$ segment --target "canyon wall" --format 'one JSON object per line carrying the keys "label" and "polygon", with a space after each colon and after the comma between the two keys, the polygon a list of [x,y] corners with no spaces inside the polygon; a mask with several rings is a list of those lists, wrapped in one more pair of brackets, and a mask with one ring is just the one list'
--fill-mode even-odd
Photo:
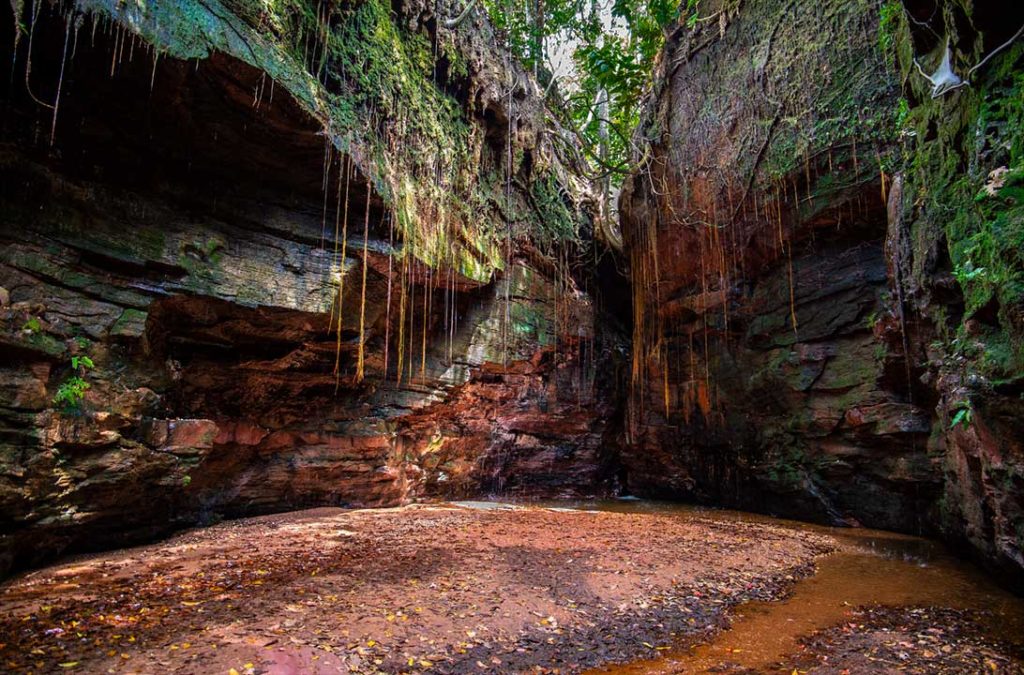
{"label": "canyon wall", "polygon": [[[635,140],[638,168],[623,187],[620,204],[631,290],[599,247],[598,209],[570,135],[551,119],[536,82],[494,44],[494,35],[478,10],[450,29],[456,4],[368,0],[329,7],[298,0],[268,5],[247,0],[80,1],[74,5],[12,2],[1,45],[16,58],[4,91],[0,167],[0,574],[69,551],[124,545],[179,527],[239,515],[318,505],[384,506],[431,498],[629,493],[742,507],[805,519],[943,536],[1019,585],[1024,577],[1024,301],[1022,41],[1012,42],[1024,11],[971,0],[824,0],[814,3],[719,0],[684,5],[655,69],[650,101]],[[946,91],[923,76],[938,70],[947,46],[955,78]]]}
{"label": "canyon wall", "polygon": [[[705,2],[671,34],[656,71],[654,92],[638,134],[642,164],[623,189],[621,208],[634,285],[634,351],[628,426],[632,442],[622,450],[628,488],[636,493],[729,504],[796,517],[947,536],[1020,584],[1024,570],[1024,529],[1020,393],[1020,219],[1012,186],[1020,165],[1020,43],[1000,53],[965,86],[936,97],[914,64],[915,57],[933,73],[949,34],[960,74],[1009,38],[1024,16],[998,18],[994,3],[890,3],[831,1],[813,3]],[[967,281],[988,274],[989,285]]]}
{"label": "canyon wall", "polygon": [[14,76],[4,91],[0,242],[0,573],[74,550],[126,545],[178,527],[228,516],[318,505],[394,506],[414,499],[495,493],[588,494],[607,489],[611,459],[604,441],[618,413],[614,377],[624,345],[596,305],[593,271],[578,262],[591,256],[592,200],[573,162],[553,140],[563,132],[548,120],[536,83],[499,50],[479,11],[452,30],[442,25],[458,8],[411,0],[382,5],[372,0],[316,12],[317,3],[291,2],[270,7],[246,0],[125,3],[94,1],[74,4],[14,3],[3,24],[3,50],[16,55]]}
{"label": "canyon wall", "polygon": [[[1024,590],[1024,257],[1024,206],[1021,185],[1024,173],[1024,7],[991,1],[927,3],[906,1],[906,12],[887,29],[905,93],[899,108],[906,111],[901,132],[904,143],[896,186],[890,200],[887,246],[891,274],[900,289],[907,314],[928,328],[929,342],[920,344],[920,361],[928,368],[922,379],[937,397],[930,446],[942,470],[943,490],[936,506],[935,527]],[[959,83],[938,89],[920,73],[939,70],[948,46],[949,61]]]}

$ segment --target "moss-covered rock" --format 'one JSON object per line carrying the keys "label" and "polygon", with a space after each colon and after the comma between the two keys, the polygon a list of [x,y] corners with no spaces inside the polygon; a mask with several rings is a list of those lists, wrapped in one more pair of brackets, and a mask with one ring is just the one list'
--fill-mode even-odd
{"label": "moss-covered rock", "polygon": [[[587,189],[560,158],[545,129],[549,124],[535,83],[506,56],[489,48],[495,39],[487,22],[479,19],[453,31],[437,27],[445,23],[432,4],[416,0],[396,4],[375,0],[325,5],[308,0],[149,0],[82,0],[74,9],[105,18],[145,39],[162,58],[202,60],[221,52],[244,62],[268,75],[264,88],[283,87],[319,123],[333,148],[351,157],[393,213],[398,236],[412,256],[434,267],[451,268],[476,281],[488,281],[494,271],[505,266],[506,238],[574,239],[588,217],[582,209]],[[521,189],[520,178],[533,185]]]}
{"label": "moss-covered rock", "polygon": [[921,530],[938,491],[942,472],[923,453],[929,412],[915,404],[917,367],[903,341],[883,243],[887,229],[886,200],[899,160],[900,92],[895,54],[903,24],[902,6],[887,3],[838,0],[813,3],[723,0],[697,3],[698,20],[674,29],[658,66],[652,100],[636,138],[645,162],[624,187],[621,206],[634,286],[634,360],[631,420],[637,443],[622,455],[631,490],[719,502],[835,523],[854,522],[910,531]]}
{"label": "moss-covered rock", "polygon": [[[542,492],[603,490],[610,456],[602,441],[614,413],[614,381],[594,382],[592,371],[610,358],[611,346],[598,346],[590,285],[587,183],[555,150],[559,127],[549,121],[537,82],[499,49],[481,11],[453,30],[442,27],[454,7],[425,0],[332,2],[309,0],[84,0],[70,3],[13,3],[22,20],[4,22],[0,39],[9,48],[15,30],[33,30],[30,79],[24,38],[15,51],[16,78],[3,93],[9,116],[0,153],[0,287],[0,521],[0,575],[69,550],[141,541],[177,527],[227,516],[323,505],[395,505],[418,498],[481,490],[502,471],[542,476]],[[437,432],[450,441],[415,452]],[[37,105],[60,92],[59,111]]]}
{"label": "moss-covered rock", "polygon": [[[1003,4],[981,0],[945,0],[927,14],[910,2],[894,24],[892,45],[904,81],[905,111],[901,121],[903,188],[894,209],[891,237],[907,303],[934,329],[932,378],[939,401],[936,426],[930,442],[934,454],[943,454],[947,482],[940,523],[946,534],[970,547],[982,560],[1019,581],[1024,575],[1024,549],[1016,534],[1024,525],[1024,504],[1019,484],[1004,478],[1020,472],[1024,462],[1017,439],[1024,435],[1019,384],[1024,376],[1024,135],[1024,40],[1011,40],[1024,22],[1024,14]],[[938,94],[924,73],[933,72],[949,49],[951,68],[963,84]]]}

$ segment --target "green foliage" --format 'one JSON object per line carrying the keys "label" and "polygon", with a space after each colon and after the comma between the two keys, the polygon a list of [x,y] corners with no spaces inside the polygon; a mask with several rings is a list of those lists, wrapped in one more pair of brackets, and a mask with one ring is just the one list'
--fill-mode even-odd
{"label": "green foliage", "polygon": [[54,404],[69,409],[77,409],[84,398],[86,392],[92,386],[80,376],[75,375],[70,377],[60,384],[56,393],[53,399]]}
{"label": "green foliage", "polygon": [[880,8],[879,32],[878,37],[880,50],[884,53],[890,64],[894,64],[894,50],[897,34],[904,16],[904,9],[901,0],[887,0]]}
{"label": "green foliage", "polygon": [[[470,71],[480,55],[459,53],[463,43],[449,31],[437,31],[397,18],[386,0],[323,3],[315,0],[185,0],[155,3],[126,3],[115,0],[81,0],[77,7],[106,14],[151,42],[159,53],[186,59],[203,59],[215,52],[230,54],[265,72],[277,87],[284,87],[320,124],[335,153],[354,158],[359,175],[367,177],[393,217],[402,251],[433,267],[448,265],[481,282],[504,264],[503,241],[537,228],[540,217],[525,206],[528,196],[506,189],[505,163],[480,162],[486,140],[471,101],[463,101],[464,81],[477,75]],[[179,263],[189,272],[189,288],[202,293],[219,277],[220,250],[199,240],[180,252]],[[553,172],[548,160],[535,157],[531,178]],[[509,173],[517,175],[521,168],[517,161]],[[435,67],[447,60],[447,73]],[[339,172],[337,160],[329,170]]]}
{"label": "green foliage", "polygon": [[54,404],[67,410],[78,410],[85,396],[86,391],[92,387],[82,376],[86,371],[94,367],[94,363],[90,357],[83,355],[71,357],[71,367],[74,374],[70,376],[59,385],[53,400]]}
{"label": "green foliage", "polygon": [[919,242],[915,255],[915,277],[924,278],[931,273],[925,267],[926,243],[945,238],[954,275],[964,296],[964,322],[977,319],[969,331],[962,324],[950,346],[965,358],[964,367],[996,380],[1016,378],[1024,371],[1024,333],[1018,318],[1024,307],[1024,75],[1019,68],[1024,58],[1024,44],[1017,42],[999,54],[972,78],[971,86],[943,98],[931,100],[929,83],[915,74],[910,54],[900,54],[901,66],[909,78],[908,99],[919,101],[906,115],[907,138],[914,139],[908,146],[906,194],[913,195],[910,241]]}
{"label": "green foliage", "polygon": [[898,100],[897,105],[895,125],[897,130],[903,129],[906,124],[909,114],[909,103],[906,98],[901,96]]}
{"label": "green foliage", "polygon": [[576,217],[567,204],[563,196],[558,183],[553,174],[543,178],[535,180],[532,186],[531,193],[535,208],[540,217],[541,228],[536,237],[544,243],[552,243],[560,241],[573,241],[577,236],[575,225]]}
{"label": "green foliage", "polygon": [[[492,21],[516,56],[529,68],[542,72],[542,79],[551,77],[551,73],[542,71],[548,66],[546,56],[552,41],[571,45],[576,74],[575,82],[559,82],[563,119],[579,131],[589,157],[597,163],[614,170],[619,181],[627,170],[630,153],[629,140],[639,120],[641,98],[650,78],[652,65],[664,42],[664,29],[679,18],[678,0],[614,0],[610,9],[611,25],[600,16],[596,5],[588,0],[547,0],[543,5],[544,15],[539,17],[532,14],[537,5],[530,0],[484,0]],[[603,92],[607,93],[608,115],[605,119],[599,114]],[[602,145],[607,153],[602,157]]]}
{"label": "green foliage", "polygon": [[87,356],[73,356],[71,360],[72,368],[77,371],[80,367],[84,369],[90,369],[94,367],[93,361]]}
{"label": "green foliage", "polygon": [[699,8],[700,0],[687,0],[685,25],[690,29],[695,28],[700,17]]}
{"label": "green foliage", "polygon": [[996,334],[990,335],[984,345],[979,364],[981,372],[987,376],[998,380],[1012,374],[1015,368],[1016,357],[1012,342],[1004,332],[992,331]]}
{"label": "green foliage", "polygon": [[[743,140],[743,150],[737,154],[740,173],[757,170],[760,188],[778,189],[785,194],[786,183],[807,184],[809,200],[800,199],[798,221],[812,220],[825,204],[835,203],[836,197],[878,181],[880,174],[894,172],[893,156],[897,137],[893,102],[898,92],[890,70],[877,54],[876,33],[864,33],[864,21],[870,19],[865,3],[830,3],[791,13],[787,3],[767,3],[756,21],[779,30],[753,39],[756,48],[755,67],[764,67],[764,79],[772,84],[769,99],[781,107],[773,114],[772,109],[751,103],[759,129]],[[747,86],[749,66],[741,59],[733,70],[722,72],[728,82],[725,91]],[[693,125],[721,123],[699,113]],[[758,85],[750,94],[757,95]]]}
{"label": "green foliage", "polygon": [[954,242],[954,273],[968,297],[969,312],[976,310],[993,297],[997,297],[1002,305],[1015,305],[1024,302],[1024,163],[1003,174],[999,179],[1001,186],[993,187],[991,183],[979,191],[975,199],[974,219],[960,221],[963,236]]}
{"label": "green foliage", "polygon": [[969,401],[965,401],[960,403],[953,417],[949,428],[952,430],[959,425],[963,425],[965,428],[970,426],[973,418],[973,409]]}
{"label": "green foliage", "polygon": [[40,320],[36,317],[33,316],[28,319],[22,327],[22,331],[27,331],[33,334],[36,334],[42,331],[42,326]]}
{"label": "green foliage", "polygon": [[192,479],[190,475],[184,475],[182,478],[181,482],[183,487],[187,487],[191,484]]}

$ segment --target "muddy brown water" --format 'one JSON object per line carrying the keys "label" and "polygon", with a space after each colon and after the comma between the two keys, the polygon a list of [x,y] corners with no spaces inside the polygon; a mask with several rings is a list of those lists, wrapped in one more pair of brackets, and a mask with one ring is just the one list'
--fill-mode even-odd
{"label": "muddy brown water", "polygon": [[950,554],[941,544],[924,538],[868,529],[833,528],[751,514],[668,503],[623,500],[545,504],[551,506],[586,509],[671,514],[684,518],[767,523],[832,536],[838,543],[838,551],[817,559],[817,573],[798,582],[789,598],[775,602],[749,602],[733,608],[731,626],[704,644],[675,646],[654,659],[603,668],[591,672],[619,675],[647,675],[703,672],[725,661],[752,669],[772,669],[800,648],[800,637],[849,620],[849,610],[860,605],[912,606],[933,606],[982,611],[989,636],[1018,643],[1024,635],[1024,600],[1000,588],[975,566]]}

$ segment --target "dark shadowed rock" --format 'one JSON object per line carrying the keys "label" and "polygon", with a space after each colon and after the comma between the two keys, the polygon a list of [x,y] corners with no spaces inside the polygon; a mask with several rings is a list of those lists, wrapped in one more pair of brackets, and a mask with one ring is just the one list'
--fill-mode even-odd
{"label": "dark shadowed rock", "polygon": [[[366,1],[336,7],[315,33],[324,43],[325,63],[308,61],[300,35],[313,16],[287,14],[248,0],[203,3],[158,1],[141,6],[90,0],[65,11],[48,6],[22,27],[33,30],[32,78],[46,99],[55,97],[66,30],[85,35],[65,68],[52,148],[52,113],[30,100],[21,75],[4,87],[5,143],[0,158],[0,287],[0,573],[72,550],[122,545],[200,521],[316,505],[393,506],[414,500],[536,485],[537,494],[606,491],[610,457],[602,449],[616,409],[613,382],[594,379],[621,347],[594,310],[592,269],[568,261],[589,258],[591,215],[587,186],[550,137],[556,133],[533,79],[493,45],[493,31],[478,12],[457,30],[442,29],[434,3]],[[6,4],[2,43],[11,54],[17,26]],[[75,386],[71,399],[54,401],[59,391]],[[15,66],[25,74],[24,39]],[[506,155],[515,157],[514,176],[506,176]]]}

